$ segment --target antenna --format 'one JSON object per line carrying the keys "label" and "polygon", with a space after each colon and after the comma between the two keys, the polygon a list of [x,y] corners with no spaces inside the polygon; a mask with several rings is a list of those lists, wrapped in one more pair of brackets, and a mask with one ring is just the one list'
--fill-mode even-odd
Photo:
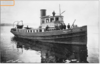
{"label": "antenna", "polygon": [[61,15],[60,3],[59,6],[59,15]]}
{"label": "antenna", "polygon": [[61,17],[61,13],[62,14],[66,11],[61,12],[61,8],[59,3],[59,14]]}
{"label": "antenna", "polygon": [[64,11],[60,14],[62,14],[66,11]]}

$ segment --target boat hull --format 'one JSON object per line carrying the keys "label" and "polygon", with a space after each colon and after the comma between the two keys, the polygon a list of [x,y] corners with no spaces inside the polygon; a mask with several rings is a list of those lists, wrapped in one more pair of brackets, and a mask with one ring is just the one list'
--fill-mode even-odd
{"label": "boat hull", "polygon": [[44,42],[58,43],[73,44],[87,44],[87,26],[83,26],[83,27],[74,28],[74,29],[58,30],[51,31],[41,32],[36,33],[28,32],[27,33],[27,29],[17,29],[15,30],[11,29],[11,31],[14,35],[18,37],[23,38],[29,39],[36,40]]}

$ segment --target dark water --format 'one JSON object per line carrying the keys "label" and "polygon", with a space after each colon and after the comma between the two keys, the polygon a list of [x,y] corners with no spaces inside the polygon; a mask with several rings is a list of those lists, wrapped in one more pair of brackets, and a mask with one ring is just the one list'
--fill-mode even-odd
{"label": "dark water", "polygon": [[[69,62],[74,63],[78,62],[81,63],[86,63],[90,61],[87,60],[88,56],[88,52],[87,45],[75,45],[61,44],[57,44],[45,42],[44,44],[44,42],[40,42],[26,39],[18,38],[19,37],[14,37],[14,35],[10,33],[10,29],[13,27],[2,26],[0,30],[1,30],[1,37],[0,44],[1,54],[0,52],[1,56],[1,62],[4,63],[12,62],[13,63],[18,63],[16,62],[21,63],[65,63]],[[98,62],[97,59],[96,61]]]}

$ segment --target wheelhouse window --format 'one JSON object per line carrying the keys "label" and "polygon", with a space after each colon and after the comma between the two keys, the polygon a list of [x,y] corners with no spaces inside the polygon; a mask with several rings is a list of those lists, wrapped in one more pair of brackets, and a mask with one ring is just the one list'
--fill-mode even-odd
{"label": "wheelhouse window", "polygon": [[43,19],[42,22],[43,23],[45,23]]}
{"label": "wheelhouse window", "polygon": [[53,22],[54,18],[50,18],[50,22]]}
{"label": "wheelhouse window", "polygon": [[56,17],[55,20],[58,21],[59,21],[59,17]]}
{"label": "wheelhouse window", "polygon": [[59,17],[59,20],[62,21],[63,21],[63,17]]}
{"label": "wheelhouse window", "polygon": [[46,23],[50,22],[49,21],[49,19],[46,19]]}

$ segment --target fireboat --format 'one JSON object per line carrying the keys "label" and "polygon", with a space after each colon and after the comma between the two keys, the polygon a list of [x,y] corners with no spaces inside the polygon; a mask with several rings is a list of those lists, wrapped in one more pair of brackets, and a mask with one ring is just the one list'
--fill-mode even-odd
{"label": "fireboat", "polygon": [[[79,27],[76,25],[74,25],[75,20],[76,21],[75,19],[72,25],[69,25],[68,23],[67,27],[63,20],[63,16],[61,14],[57,15],[56,15],[55,11],[52,12],[52,16],[50,16],[46,15],[46,9],[41,9],[40,12],[41,10],[40,25],[37,29],[35,29],[31,28],[27,26],[28,27],[24,27],[23,22],[24,21],[21,21],[17,22],[17,23],[16,27],[11,28],[11,33],[12,33],[17,37],[22,38],[35,40],[45,42],[58,43],[69,44],[73,44],[86,45],[87,43],[87,27],[86,25]],[[19,25],[19,22],[22,22],[22,25]]]}

